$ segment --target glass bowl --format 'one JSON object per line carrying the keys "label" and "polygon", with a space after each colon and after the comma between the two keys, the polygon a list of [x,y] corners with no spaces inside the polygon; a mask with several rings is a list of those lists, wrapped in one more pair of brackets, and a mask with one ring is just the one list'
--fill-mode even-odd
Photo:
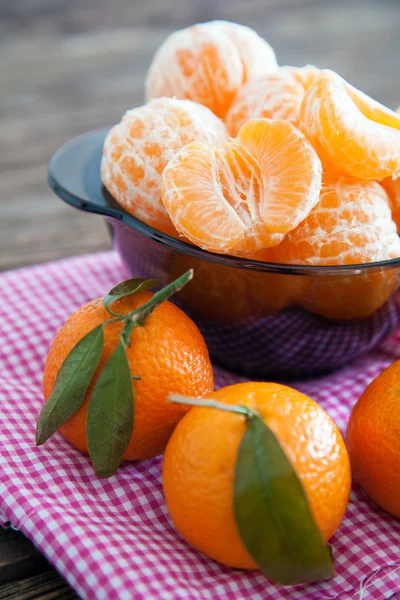
{"label": "glass bowl", "polygon": [[160,279],[164,284],[174,279],[190,268],[194,268],[194,278],[174,300],[194,319],[204,336],[214,363],[252,377],[279,380],[299,379],[322,374],[343,367],[378,345],[394,331],[400,320],[400,303],[396,301],[396,292],[400,283],[400,259],[360,265],[320,267],[278,264],[213,254],[162,233],[138,220],[121,208],[102,186],[100,178],[100,164],[104,140],[107,133],[105,129],[90,132],[72,140],[60,148],[51,159],[49,166],[49,184],[58,196],[71,205],[88,212],[104,215],[109,223],[114,246],[132,276]]}

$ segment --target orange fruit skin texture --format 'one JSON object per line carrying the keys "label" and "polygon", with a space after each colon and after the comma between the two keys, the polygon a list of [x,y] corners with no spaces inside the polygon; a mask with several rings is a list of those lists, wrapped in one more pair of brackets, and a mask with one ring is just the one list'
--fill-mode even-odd
{"label": "orange fruit skin texture", "polygon": [[[246,427],[244,417],[216,409],[194,407],[188,412],[175,429],[165,450],[162,475],[164,492],[168,509],[175,526],[184,539],[195,548],[209,557],[227,566],[248,569],[258,568],[241,541],[234,518],[233,497],[234,472],[239,446]],[[308,397],[288,387],[272,383],[247,382],[230,386],[208,395],[220,402],[248,406],[256,410],[278,438],[289,459],[294,466],[307,494],[315,520],[324,538],[329,539],[340,525],[348,503],[351,481],[349,459],[345,445],[337,425],[321,407]]]}
{"label": "orange fruit skin texture", "polygon": [[310,64],[302,68],[290,67],[283,67],[278,70],[249,81],[240,88],[233,101],[225,119],[230,135],[236,136],[241,126],[250,119],[261,118],[279,119],[286,120],[296,125],[298,124],[300,109],[306,90],[310,85],[320,70]]}
{"label": "orange fruit skin texture", "polygon": [[391,178],[387,178],[380,182],[388,194],[390,207],[391,207],[392,217],[396,224],[397,228],[397,232],[400,233],[400,179],[395,180]]}
{"label": "orange fruit skin texture", "polygon": [[295,228],[308,214],[318,201],[321,183],[321,166],[319,158],[303,134],[288,122],[277,120],[255,119],[242,126],[236,139],[229,140],[224,147],[214,147],[198,143],[189,144],[175,154],[163,172],[162,201],[176,229],[195,244],[208,251],[244,256],[278,244],[287,232]]}
{"label": "orange fruit skin texture", "polygon": [[325,170],[334,170],[360,178],[378,180],[388,177],[400,178],[400,116],[367,96],[347,83],[333,71],[323,70],[316,78],[305,94],[300,111],[300,126],[317,151]]}
{"label": "orange fruit skin texture", "polygon": [[101,178],[104,185],[115,199],[128,212],[149,225],[169,235],[178,236],[160,199],[161,174],[165,166],[176,150],[195,140],[209,144],[222,143],[226,140],[227,135],[224,123],[205,107],[186,100],[180,100],[169,98],[159,98],[145,105],[129,111],[124,115],[120,123],[113,127],[107,136],[104,144],[101,168]]}
{"label": "orange fruit skin texture", "polygon": [[[124,460],[137,460],[150,458],[162,453],[169,437],[180,418],[185,414],[187,407],[169,402],[165,399],[170,392],[199,397],[213,390],[213,372],[205,342],[196,325],[178,307],[166,300],[146,320],[145,325],[133,329],[126,353],[131,373],[143,379],[133,381],[134,393],[134,428],[129,444],[123,456]],[[77,342],[92,329],[111,317],[103,305],[103,297],[90,302],[75,312],[62,327],[53,341],[45,365],[43,380],[44,399],[48,399],[53,389],[57,374],[65,358]],[[120,321],[104,326],[104,346],[100,361],[81,408],[60,428],[61,433],[79,450],[87,452],[86,426],[88,403],[96,381],[102,369],[119,343],[119,337],[123,326]],[[113,302],[113,311],[124,314],[140,306],[152,297],[152,293],[145,292]]]}
{"label": "orange fruit skin texture", "polygon": [[346,441],[349,452],[352,469],[354,477],[372,500],[385,510],[394,516],[400,519],[400,401],[400,361],[397,361],[376,378],[365,391],[354,407],[349,420],[346,436]]}
{"label": "orange fruit skin texture", "polygon": [[223,119],[239,87],[247,81],[277,68],[276,58],[271,46],[249,27],[225,21],[213,21],[192,26],[172,33],[156,52],[149,70],[146,82],[147,99],[163,96],[189,99],[204,105],[211,109],[217,115]]}

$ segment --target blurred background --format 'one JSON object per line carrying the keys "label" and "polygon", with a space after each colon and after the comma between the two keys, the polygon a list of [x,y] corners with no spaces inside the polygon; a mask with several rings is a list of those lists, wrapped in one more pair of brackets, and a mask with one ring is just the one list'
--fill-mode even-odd
{"label": "blurred background", "polygon": [[201,21],[221,18],[240,22],[253,27],[273,45],[280,64],[302,65],[309,63],[331,68],[377,99],[393,108],[400,104],[400,0],[0,0],[0,270],[110,248],[108,234],[102,218],[81,213],[64,204],[52,194],[46,183],[48,159],[62,143],[83,132],[118,122],[124,111],[143,102],[144,78],[153,53],[171,31]]}

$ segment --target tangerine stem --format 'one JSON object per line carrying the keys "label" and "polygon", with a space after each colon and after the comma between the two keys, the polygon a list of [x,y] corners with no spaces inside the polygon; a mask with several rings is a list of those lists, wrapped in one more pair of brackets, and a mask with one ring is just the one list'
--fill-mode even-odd
{"label": "tangerine stem", "polygon": [[128,315],[128,317],[125,321],[125,326],[122,332],[121,333],[121,340],[125,348],[130,345],[130,336],[133,328],[137,325],[132,318]]}
{"label": "tangerine stem", "polygon": [[243,415],[247,417],[247,418],[251,418],[257,414],[251,408],[240,405],[231,405],[223,403],[213,399],[202,399],[174,394],[170,394],[168,397],[168,400],[175,403],[184,404],[188,404],[192,406],[196,406],[214,408],[224,411]]}
{"label": "tangerine stem", "polygon": [[142,325],[145,320],[154,310],[159,305],[185,286],[193,277],[193,269],[189,269],[189,270],[172,282],[154,294],[154,296],[147,302],[135,310],[128,314],[132,318],[132,322],[137,325]]}
{"label": "tangerine stem", "polygon": [[124,320],[124,318],[127,316],[123,315],[120,315],[108,320],[103,322],[102,324],[103,326],[114,322]]}

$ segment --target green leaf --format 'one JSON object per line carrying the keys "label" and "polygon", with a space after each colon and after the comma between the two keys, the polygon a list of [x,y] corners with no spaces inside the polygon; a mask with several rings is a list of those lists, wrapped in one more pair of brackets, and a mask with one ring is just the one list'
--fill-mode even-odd
{"label": "green leaf", "polygon": [[255,415],[248,419],[247,428],[240,445],[236,465],[234,487],[234,509],[237,526],[244,545],[263,573],[271,581],[285,585],[292,585],[334,577],[333,561],[330,553],[314,520],[305,491],[295,471],[274,434],[258,416]]}
{"label": "green leaf", "polygon": [[107,311],[114,316],[120,316],[119,314],[114,312],[110,309],[110,305],[117,300],[135,293],[147,290],[161,285],[160,281],[151,279],[147,280],[140,278],[134,278],[132,279],[126,280],[120,283],[109,291],[104,298],[104,305]]}
{"label": "green leaf", "polygon": [[36,445],[41,445],[55,433],[81,406],[93,375],[99,363],[102,352],[104,336],[101,324],[91,331],[76,344],[64,361],[58,373],[52,393],[42,409],[37,423],[36,434]]}
{"label": "green leaf", "polygon": [[117,471],[131,436],[133,428],[133,405],[134,399],[133,384],[129,366],[123,346],[120,342],[106,364],[97,381],[89,402],[87,425],[87,435],[89,454],[93,463],[97,476],[101,478],[109,477]]}

